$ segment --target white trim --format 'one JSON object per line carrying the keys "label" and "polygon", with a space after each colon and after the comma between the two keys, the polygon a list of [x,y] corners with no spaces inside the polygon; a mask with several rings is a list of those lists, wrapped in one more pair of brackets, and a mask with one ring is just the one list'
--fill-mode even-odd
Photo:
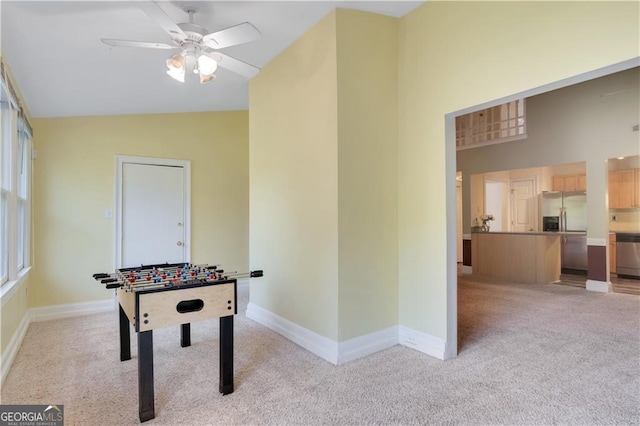
{"label": "white trim", "polygon": [[448,354],[446,341],[440,338],[415,330],[403,326],[399,326],[399,343],[404,346],[414,349],[441,360],[449,359],[456,355]]}
{"label": "white trim", "polygon": [[93,314],[112,311],[115,312],[113,302],[111,299],[99,301],[59,305],[36,308],[32,308],[26,311],[18,327],[1,356],[1,380],[3,383],[21,346],[29,326],[33,322],[52,320]]}
{"label": "white trim", "polygon": [[318,334],[252,303],[247,305],[246,317],[255,321],[263,325],[299,345],[318,356],[335,365],[338,363],[338,343],[330,339]]}
{"label": "white trim", "polygon": [[115,187],[116,200],[115,219],[114,223],[115,229],[115,247],[114,270],[121,268],[122,238],[122,183],[123,163],[129,163],[151,165],[156,165],[178,167],[182,167],[184,171],[184,246],[185,262],[191,262],[191,179],[190,160],[186,160],[146,157],[116,155],[116,166]]}
{"label": "white trim", "polygon": [[4,306],[6,302],[12,298],[16,294],[18,290],[25,280],[28,274],[32,267],[29,266],[20,271],[16,280],[3,284],[0,290],[1,296],[0,295],[1,302],[1,306]]}
{"label": "white trim", "polygon": [[456,356],[449,353],[446,343],[443,339],[401,326],[394,326],[338,343],[279,316],[252,303],[248,303],[246,316],[283,336],[336,366],[377,352],[399,344],[412,348],[441,360],[449,359]]}
{"label": "white trim", "polygon": [[607,282],[592,280],[588,279],[586,282],[586,289],[590,291],[594,291],[599,292],[608,293],[612,291],[612,286],[611,282]]}
{"label": "white trim", "polygon": [[473,271],[472,266],[464,265],[462,265],[461,269],[461,273],[466,274],[473,274]]}
{"label": "white trim", "polygon": [[0,386],[5,380],[24,339],[30,323],[29,311],[27,311],[23,317],[17,329],[14,333],[5,349],[1,355],[1,375]]}
{"label": "white trim", "polygon": [[470,233],[468,234],[463,234],[462,236],[463,240],[471,240],[471,235]]}
{"label": "white trim", "polygon": [[99,301],[77,303],[57,305],[34,308],[29,309],[30,322],[35,322],[52,320],[73,317],[93,314],[114,311],[114,307],[113,298]]}
{"label": "white trim", "polygon": [[587,246],[608,246],[608,240],[604,238],[587,238]]}
{"label": "white trim", "polygon": [[347,340],[338,344],[338,357],[337,364],[340,365],[368,355],[372,354],[399,344],[399,334],[397,325],[388,328]]}
{"label": "white trim", "polygon": [[[445,196],[446,216],[448,220],[445,220],[446,236],[446,282],[440,284],[446,288],[446,311],[445,315],[446,339],[450,344],[446,347],[447,353],[442,355],[442,360],[457,357],[458,325],[458,298],[457,294],[458,282],[458,242],[457,238],[458,226],[458,220],[457,191],[455,185],[455,178],[457,174],[456,160],[455,115],[445,115]],[[403,328],[399,328],[399,340],[402,345]]]}

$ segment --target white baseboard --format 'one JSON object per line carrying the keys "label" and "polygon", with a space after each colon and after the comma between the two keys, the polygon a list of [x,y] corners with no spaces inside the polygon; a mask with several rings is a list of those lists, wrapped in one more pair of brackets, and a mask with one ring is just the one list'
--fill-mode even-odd
{"label": "white baseboard", "polygon": [[78,303],[32,308],[29,311],[31,322],[45,321],[66,318],[112,311],[114,311],[114,303],[113,299],[99,301]]}
{"label": "white baseboard", "polygon": [[439,359],[444,360],[448,358],[446,352],[446,341],[440,338],[415,330],[403,326],[399,326],[399,343],[404,346],[414,349]]}
{"label": "white baseboard", "polygon": [[20,348],[29,326],[33,322],[43,321],[66,318],[92,314],[113,311],[115,306],[112,299],[100,301],[58,305],[28,309],[18,327],[7,346],[1,355],[1,380],[3,383]]}
{"label": "white baseboard", "polygon": [[334,341],[305,328],[295,323],[277,315],[250,302],[247,307],[246,317],[251,319],[263,325],[308,350],[318,356],[335,365],[338,363],[338,344]]}
{"label": "white baseboard", "polygon": [[472,274],[473,272],[472,266],[462,265],[461,269],[461,273],[466,274]]}
{"label": "white baseboard", "polygon": [[356,359],[369,355],[396,345],[399,343],[397,326],[393,326],[388,328],[364,335],[339,343],[338,348],[338,364],[343,364]]}
{"label": "white baseboard", "polygon": [[14,333],[5,349],[1,355],[1,375],[0,386],[4,381],[20,348],[27,331],[30,323],[29,312],[27,311],[23,317],[17,329]]}
{"label": "white baseboard", "polygon": [[377,352],[399,344],[412,348],[441,360],[447,359],[446,352],[446,342],[442,339],[414,330],[400,326],[394,326],[358,337],[339,343],[318,334],[249,302],[246,313],[247,317],[267,327],[320,357],[335,365],[339,365]]}
{"label": "white baseboard", "polygon": [[598,281],[594,280],[589,280],[589,278],[586,282],[586,289],[590,291],[592,291],[608,293],[612,291],[612,284],[609,282]]}

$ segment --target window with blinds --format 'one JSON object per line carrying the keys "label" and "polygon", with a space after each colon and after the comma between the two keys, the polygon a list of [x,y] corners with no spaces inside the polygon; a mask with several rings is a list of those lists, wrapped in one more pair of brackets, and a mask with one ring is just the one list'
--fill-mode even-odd
{"label": "window with blinds", "polygon": [[467,114],[462,116],[456,117],[456,148],[459,150],[522,139],[526,137],[525,100],[520,99],[511,102]]}

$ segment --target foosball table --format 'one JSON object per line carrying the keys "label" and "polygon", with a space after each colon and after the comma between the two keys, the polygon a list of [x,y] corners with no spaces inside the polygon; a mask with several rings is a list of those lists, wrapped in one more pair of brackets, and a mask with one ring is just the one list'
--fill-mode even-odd
{"label": "foosball table", "polygon": [[181,326],[180,343],[183,348],[191,345],[190,328],[191,322],[219,317],[220,322],[219,355],[220,365],[219,391],[224,395],[234,392],[233,373],[233,317],[237,312],[237,278],[260,277],[264,274],[259,270],[243,273],[227,273],[218,266],[198,265],[181,263],[171,264],[166,263],[119,269],[113,274],[101,273],[93,275],[94,279],[105,285],[107,289],[115,289],[119,306],[120,361],[131,360],[130,338],[130,324],[136,329],[138,345],[138,378],[139,412],[140,422],[155,418],[154,397],[153,347],[153,329],[176,325]]}

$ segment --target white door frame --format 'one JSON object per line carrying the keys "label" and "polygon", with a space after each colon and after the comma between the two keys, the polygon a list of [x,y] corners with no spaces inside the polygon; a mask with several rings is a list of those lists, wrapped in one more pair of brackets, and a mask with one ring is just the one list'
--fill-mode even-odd
{"label": "white door frame", "polygon": [[190,171],[190,160],[183,160],[147,157],[127,156],[116,155],[116,186],[115,190],[116,196],[115,227],[115,262],[114,269],[118,269],[122,267],[121,263],[122,249],[122,207],[123,185],[122,174],[123,176],[123,164],[128,163],[147,165],[153,165],[182,167],[184,171],[184,240],[186,261],[190,263],[191,257],[191,240],[190,223],[191,215],[190,210],[191,206],[190,197],[191,190]]}

